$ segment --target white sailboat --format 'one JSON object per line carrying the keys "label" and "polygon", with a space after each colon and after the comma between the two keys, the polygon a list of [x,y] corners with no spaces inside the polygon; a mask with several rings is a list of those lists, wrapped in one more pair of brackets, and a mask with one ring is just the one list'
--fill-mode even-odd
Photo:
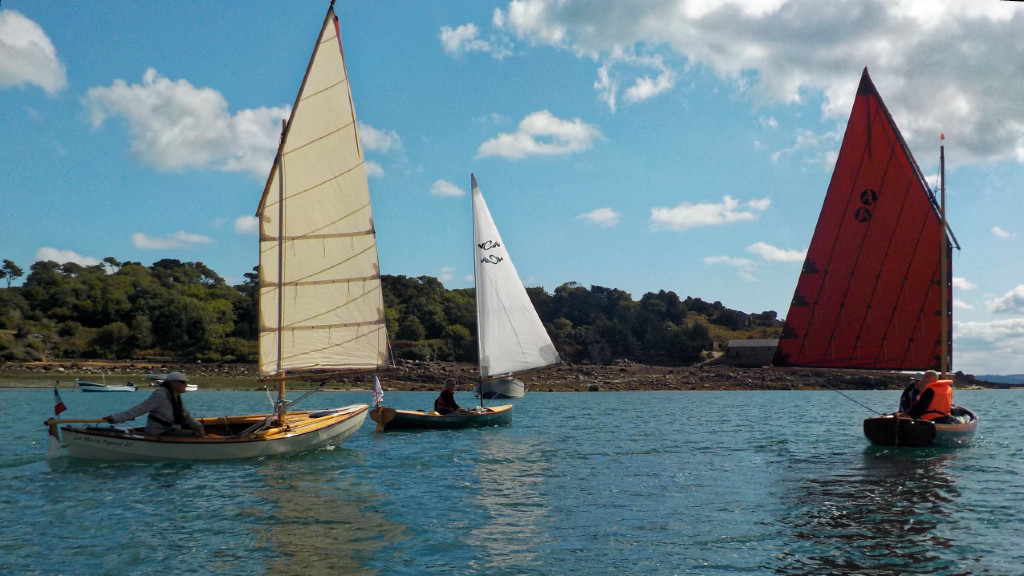
{"label": "white sailboat", "polygon": [[511,260],[476,181],[475,175],[471,175],[473,221],[474,229],[474,265],[476,297],[479,365],[479,380],[475,392],[480,398],[519,398],[525,394],[525,386],[514,374],[558,364],[561,360],[535,309]]}
{"label": "white sailboat", "polygon": [[218,460],[294,453],[342,443],[362,425],[369,406],[362,404],[315,411],[292,411],[286,396],[286,381],[293,378],[309,379],[328,374],[372,371],[386,366],[387,344],[382,293],[366,173],[333,3],[327,12],[283,136],[256,215],[260,218],[260,377],[277,379],[277,399],[270,413],[198,419],[206,429],[206,438],[149,436],[140,427],[126,430],[108,426],[75,427],[67,424],[98,423],[102,420],[49,420],[52,456],[65,453],[76,457],[106,459],[181,459]]}
{"label": "white sailboat", "polygon": [[481,405],[470,410],[460,410],[447,414],[389,408],[380,404],[383,394],[378,388],[375,392],[375,406],[370,412],[371,419],[377,423],[377,433],[392,430],[453,429],[505,425],[511,422],[513,404],[484,407],[482,403],[484,398],[515,398],[524,396],[524,385],[514,374],[559,364],[561,360],[536,311],[511,261],[478,186],[475,176],[471,175],[479,365],[479,378],[474,392],[481,400]]}

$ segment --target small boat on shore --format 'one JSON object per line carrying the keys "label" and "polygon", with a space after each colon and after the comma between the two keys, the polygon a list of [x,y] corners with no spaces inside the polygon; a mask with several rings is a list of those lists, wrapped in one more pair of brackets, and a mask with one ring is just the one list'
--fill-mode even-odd
{"label": "small boat on shore", "polygon": [[370,412],[370,417],[373,421],[378,423],[378,429],[393,430],[438,429],[456,429],[507,425],[511,423],[512,405],[506,404],[491,408],[479,406],[468,410],[455,412],[443,415],[435,411],[420,411],[401,410],[380,406],[372,408]]}
{"label": "small boat on shore", "polygon": [[[150,386],[154,387],[162,385],[168,374],[159,374],[151,373],[146,375],[150,382]],[[186,392],[193,392],[198,390],[198,385],[190,382],[186,384]]]}
{"label": "small boat on shore", "polygon": [[134,392],[138,389],[132,382],[122,385],[111,385],[93,382],[80,379],[76,379],[76,384],[81,391],[86,392]]}

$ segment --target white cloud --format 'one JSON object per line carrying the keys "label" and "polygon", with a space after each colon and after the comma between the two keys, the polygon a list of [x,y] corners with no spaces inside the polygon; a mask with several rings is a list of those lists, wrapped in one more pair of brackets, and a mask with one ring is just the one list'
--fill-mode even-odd
{"label": "white cloud", "polygon": [[711,256],[704,258],[704,262],[711,265],[720,264],[725,264],[737,268],[738,274],[745,280],[753,282],[757,281],[756,273],[758,265],[755,261],[745,258],[741,258],[726,256]]}
{"label": "white cloud", "polygon": [[1013,232],[1005,230],[995,225],[991,230],[992,234],[999,238],[1007,239],[1016,238],[1017,234]]}
{"label": "white cloud", "polygon": [[801,251],[779,248],[763,242],[758,242],[747,247],[747,251],[760,256],[764,259],[769,261],[786,262],[803,262],[806,257],[806,251]]}
{"label": "white cloud", "polygon": [[976,285],[964,278],[954,276],[952,283],[954,290],[963,290],[965,291],[974,289]]}
{"label": "white cloud", "polygon": [[214,241],[212,239],[201,235],[189,233],[182,231],[178,231],[162,237],[155,237],[140,233],[136,233],[131,236],[131,244],[137,248],[145,250],[158,250],[182,248],[189,248],[201,244],[208,244]]}
{"label": "white cloud", "polygon": [[988,307],[990,313],[998,314],[1009,313],[1024,313],[1024,285],[1018,285],[1002,296],[990,301]]}
{"label": "white cloud", "polygon": [[444,52],[457,57],[469,52],[481,52],[488,53],[496,59],[501,59],[511,54],[510,50],[504,45],[504,41],[496,37],[489,40],[480,39],[480,31],[475,24],[470,23],[453,28],[443,25],[440,30],[440,39]]}
{"label": "white cloud", "polygon": [[975,308],[974,306],[961,299],[953,298],[953,306],[955,310],[974,310]]}
{"label": "white cloud", "polygon": [[434,182],[431,188],[430,193],[431,195],[443,197],[461,197],[465,195],[465,191],[455,184],[448,181],[439,179]]}
{"label": "white cloud", "polygon": [[673,208],[652,208],[650,221],[652,229],[657,230],[665,229],[679,231],[683,231],[698,227],[719,225],[757,219],[757,213],[766,210],[770,204],[769,199],[754,200],[743,203],[727,194],[720,203],[713,203],[707,202],[694,204],[687,202]]}
{"label": "white cloud", "polygon": [[34,256],[34,261],[52,261],[63,264],[64,263],[73,262],[85,266],[90,266],[100,264],[100,260],[96,258],[81,255],[71,250],[63,250],[52,247],[41,247],[36,252]]}
{"label": "white cloud", "polygon": [[501,133],[493,139],[485,142],[478,149],[477,157],[498,156],[513,160],[519,160],[530,156],[561,155],[576,153],[593,147],[595,141],[603,137],[597,128],[578,119],[564,120],[556,117],[547,110],[542,110],[528,115],[520,121],[517,132],[511,133]]}
{"label": "white cloud", "polygon": [[620,213],[606,207],[597,209],[587,213],[581,214],[575,217],[576,220],[583,220],[597,225],[601,227],[613,227],[617,226],[620,220]]}
{"label": "white cloud", "polygon": [[243,110],[231,116],[226,100],[218,91],[208,88],[196,88],[186,80],[172,81],[151,68],[144,73],[141,83],[130,85],[119,78],[108,87],[94,87],[88,90],[83,102],[90,111],[93,125],[99,128],[109,116],[122,116],[127,123],[131,138],[131,150],[144,162],[163,172],[193,168],[232,172],[247,172],[257,177],[265,177],[272,163],[279,141],[281,119],[288,117],[289,107],[262,108]]}
{"label": "white cloud", "polygon": [[[988,342],[997,342],[1013,339],[1024,345],[1024,318],[1012,318],[987,322],[954,322],[954,339],[976,339]],[[1017,355],[1024,354],[1024,346],[1020,346],[1020,351]]]}
{"label": "white cloud", "polygon": [[[861,69],[867,64],[912,150],[929,146],[940,132],[946,132],[958,162],[1024,161],[1024,102],[1018,97],[1019,85],[1005,80],[1017,77],[1024,47],[1018,40],[1024,6],[1011,2],[892,0],[838,1],[823,6],[820,0],[672,0],[609,3],[560,0],[514,0],[492,17],[492,25],[524,45],[552,47],[595,62],[598,79],[593,86],[600,98],[613,109],[621,86],[633,87],[633,96],[653,95],[660,83],[621,55],[636,54],[651,59],[660,58],[666,70],[713,74],[759,106],[821,100],[822,115],[843,122],[850,111]],[[676,84],[666,80],[660,84],[666,92]]]}
{"label": "white cloud", "polygon": [[438,280],[444,284],[449,282],[453,280],[454,276],[455,268],[450,266],[445,266],[437,276]]}
{"label": "white cloud", "polygon": [[247,235],[258,236],[259,232],[259,220],[255,216],[247,215],[237,217],[234,223],[234,231],[240,234]]}
{"label": "white cloud", "polygon": [[382,167],[379,163],[370,161],[364,161],[366,172],[368,178],[381,177],[384,175],[384,171]]}
{"label": "white cloud", "polygon": [[68,85],[65,66],[58,57],[56,49],[45,31],[35,22],[12,10],[0,10],[0,88],[19,87],[27,84],[39,86],[48,94],[52,95],[64,89]]}
{"label": "white cloud", "polygon": [[392,130],[385,130],[377,129],[366,123],[358,122],[360,141],[366,150],[385,153],[394,150],[402,150],[402,142],[398,133]]}

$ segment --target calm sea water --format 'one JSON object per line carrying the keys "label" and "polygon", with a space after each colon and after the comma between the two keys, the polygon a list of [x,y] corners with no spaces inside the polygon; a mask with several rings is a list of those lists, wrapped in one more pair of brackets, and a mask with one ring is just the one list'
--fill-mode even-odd
{"label": "calm sea water", "polygon": [[[517,401],[512,426],[491,429],[375,434],[371,420],[343,446],[295,457],[216,463],[135,462],[47,464],[44,420],[52,414],[52,389],[0,389],[5,418],[0,423],[0,574],[492,574],[496,575],[673,574],[978,574],[1015,575],[1024,573],[1024,426],[1024,391],[957,391],[957,400],[982,416],[974,444],[961,449],[889,450],[869,447],[859,428],[870,412],[833,392],[764,392],[531,393]],[[202,391],[185,396],[193,414],[210,415],[266,410],[268,400],[263,392]],[[146,398],[144,394],[90,394],[64,390],[67,418],[89,418],[120,410]],[[320,408],[369,401],[369,393],[319,393],[302,408]],[[849,392],[849,396],[881,412],[893,409],[898,391]],[[387,393],[387,405],[428,409],[434,393]],[[468,393],[457,393],[462,405],[473,403]]]}

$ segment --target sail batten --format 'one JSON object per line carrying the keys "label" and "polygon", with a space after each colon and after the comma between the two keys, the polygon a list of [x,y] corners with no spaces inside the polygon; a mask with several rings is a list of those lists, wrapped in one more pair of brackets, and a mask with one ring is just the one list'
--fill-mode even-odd
{"label": "sail batten", "polygon": [[944,245],[949,250],[948,238],[931,190],[865,69],[824,202],[795,292],[773,363],[780,366],[906,370],[938,369],[943,326],[941,311],[940,277],[951,283],[951,268],[940,263]]}
{"label": "sail batten", "polygon": [[333,8],[326,17],[289,118],[259,206],[260,240],[260,376],[268,376],[324,369],[344,371],[381,369],[386,366],[387,339],[377,249],[365,164],[359,144],[356,117]]}
{"label": "sail batten", "polygon": [[560,358],[543,325],[508,254],[474,176],[471,176],[474,239],[474,263],[478,334],[479,371],[481,380],[535,369],[560,363]]}

